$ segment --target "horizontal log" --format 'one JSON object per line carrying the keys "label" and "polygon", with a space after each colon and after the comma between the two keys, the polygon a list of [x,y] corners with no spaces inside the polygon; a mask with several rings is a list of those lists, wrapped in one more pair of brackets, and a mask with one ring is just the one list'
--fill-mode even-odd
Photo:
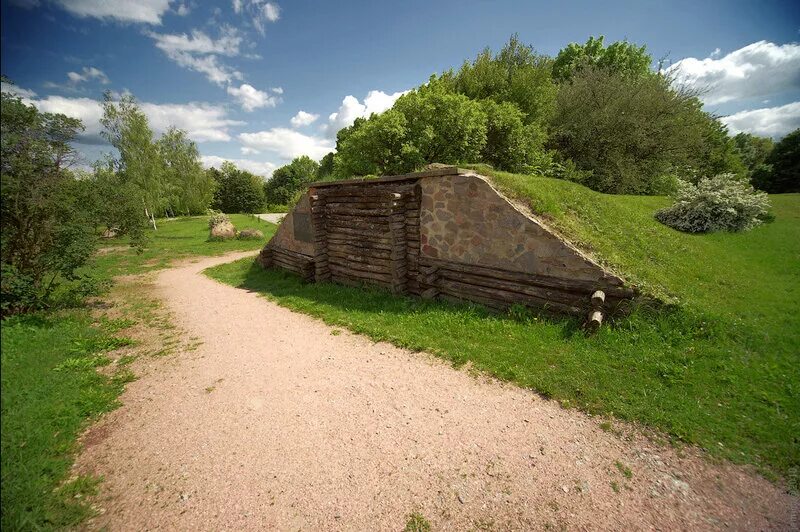
{"label": "horizontal log", "polygon": [[388,270],[391,266],[393,262],[389,257],[384,257],[380,258],[372,256],[366,256],[334,251],[329,252],[330,261],[342,261],[342,260],[356,263],[371,264]]}
{"label": "horizontal log", "polygon": [[[429,265],[435,265],[453,271],[459,271],[524,283],[534,286],[541,286],[590,295],[600,285],[604,285],[604,281],[588,281],[569,279],[563,279],[554,277],[518,272],[441,260],[425,256],[420,258],[420,262]],[[633,289],[625,287],[609,286],[605,288],[607,295],[624,298],[634,297],[635,293]]]}
{"label": "horizontal log", "polygon": [[354,261],[340,257],[330,257],[329,267],[333,268],[334,266],[354,271],[374,273],[391,277],[392,275],[391,267],[387,265],[383,265]]}
{"label": "horizontal log", "polygon": [[288,249],[275,246],[270,248],[271,253],[277,253],[282,254],[299,259],[312,260],[310,256]]}
{"label": "horizontal log", "polygon": [[393,199],[399,199],[402,195],[411,193],[411,188],[399,187],[395,189],[390,189],[374,187],[350,187],[346,188],[333,189],[325,192],[322,196],[327,199],[331,198],[346,197],[350,196],[359,197],[387,197],[391,195]]}
{"label": "horizontal log", "polygon": [[371,285],[386,289],[391,289],[391,283],[374,280],[366,280],[354,277],[351,277],[344,274],[331,274],[331,280],[339,284],[360,288]]}
{"label": "horizontal log", "polygon": [[449,279],[439,279],[435,285],[442,291],[461,297],[471,298],[476,297],[492,300],[509,305],[516,303],[525,305],[551,309],[572,314],[577,314],[581,312],[580,308],[573,306],[545,300],[535,297],[524,295],[518,293],[459,282]]}
{"label": "horizontal log", "polygon": [[392,280],[391,275],[375,272],[369,272],[352,269],[333,264],[332,263],[329,267],[332,274],[336,274],[353,277],[360,279],[381,281],[390,285]]}
{"label": "horizontal log", "polygon": [[495,288],[510,292],[514,292],[526,296],[530,296],[545,302],[553,302],[562,303],[571,306],[580,307],[586,305],[585,296],[573,293],[555,289],[524,284],[518,282],[505,280],[473,274],[461,272],[456,272],[443,268],[438,271],[441,278],[454,280],[459,282],[491,288]]}
{"label": "horizontal log", "polygon": [[392,250],[393,248],[392,244],[388,242],[378,241],[369,241],[369,240],[353,238],[352,235],[334,235],[328,238],[328,246],[339,244],[353,245],[354,246],[370,249],[375,249]]}

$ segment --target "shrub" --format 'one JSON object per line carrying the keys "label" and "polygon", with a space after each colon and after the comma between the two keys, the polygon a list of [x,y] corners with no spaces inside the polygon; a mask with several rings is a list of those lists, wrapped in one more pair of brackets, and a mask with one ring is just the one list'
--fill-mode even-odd
{"label": "shrub", "polygon": [[237,167],[228,161],[224,161],[219,170],[211,167],[207,173],[216,180],[214,199],[212,203],[212,208],[228,213],[261,213],[265,205],[264,188],[264,179]]}
{"label": "shrub", "polygon": [[208,213],[210,215],[208,225],[210,230],[216,226],[223,223],[230,223],[230,219],[229,216],[221,212],[210,209],[209,208]]}
{"label": "shrub", "polygon": [[722,174],[702,180],[696,185],[679,180],[675,204],[656,213],[655,218],[662,223],[681,231],[693,233],[702,233],[722,230],[733,231],[741,231],[750,229],[760,224],[767,214],[769,203],[766,193],[755,191],[750,185],[736,179],[733,174]]}

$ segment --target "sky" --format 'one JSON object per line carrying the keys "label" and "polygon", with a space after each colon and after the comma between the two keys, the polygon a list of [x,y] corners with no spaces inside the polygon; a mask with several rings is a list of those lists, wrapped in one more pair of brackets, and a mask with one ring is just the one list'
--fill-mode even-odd
{"label": "sky", "polygon": [[604,35],[607,43],[623,39],[645,45],[656,61],[663,58],[678,82],[702,90],[706,110],[722,117],[732,134],[745,131],[777,139],[800,126],[800,3],[789,1],[595,1],[557,2],[485,0],[380,2],[374,1],[227,0],[218,2],[190,0],[2,0],[1,14],[2,74],[13,81],[16,93],[45,112],[59,112],[82,119],[87,129],[76,144],[86,164],[112,151],[99,134],[102,93],[134,94],[158,135],[174,124],[196,141],[205,166],[218,165],[225,159],[265,177],[297,156],[306,154],[317,160],[335,148],[335,133],[358,117],[386,110],[403,92],[422,84],[432,75],[460,65],[487,47],[498,51],[513,33],[540,53],[554,56],[570,42],[585,42],[589,36]]}

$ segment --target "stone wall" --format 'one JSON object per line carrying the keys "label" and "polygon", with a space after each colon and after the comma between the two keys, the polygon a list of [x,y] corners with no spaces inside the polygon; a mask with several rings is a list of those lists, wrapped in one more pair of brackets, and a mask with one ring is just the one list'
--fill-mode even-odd
{"label": "stone wall", "polygon": [[449,167],[419,173],[368,180],[353,180],[315,184],[286,218],[273,238],[262,251],[260,261],[265,267],[276,266],[296,272],[308,280],[329,281],[352,285],[374,284],[398,293],[476,302],[499,309],[515,304],[580,314],[590,308],[590,297],[595,290],[605,291],[607,306],[612,309],[621,301],[634,297],[637,293],[621,279],[605,270],[550,230],[539,220],[521,211],[492,187],[486,178],[471,172]]}

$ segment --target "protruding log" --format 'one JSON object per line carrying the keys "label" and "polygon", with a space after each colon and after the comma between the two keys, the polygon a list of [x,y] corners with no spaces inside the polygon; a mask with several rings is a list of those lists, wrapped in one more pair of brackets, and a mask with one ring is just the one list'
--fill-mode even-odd
{"label": "protruding log", "polygon": [[589,315],[587,323],[587,329],[593,332],[600,328],[603,319],[603,315],[602,311],[598,310],[592,310]]}
{"label": "protruding log", "polygon": [[591,299],[592,306],[596,309],[602,309],[605,302],[605,293],[601,290],[597,290],[592,294]]}
{"label": "protruding log", "polygon": [[436,298],[439,294],[438,288],[432,287],[421,292],[420,296],[424,299],[426,299],[430,300]]}

